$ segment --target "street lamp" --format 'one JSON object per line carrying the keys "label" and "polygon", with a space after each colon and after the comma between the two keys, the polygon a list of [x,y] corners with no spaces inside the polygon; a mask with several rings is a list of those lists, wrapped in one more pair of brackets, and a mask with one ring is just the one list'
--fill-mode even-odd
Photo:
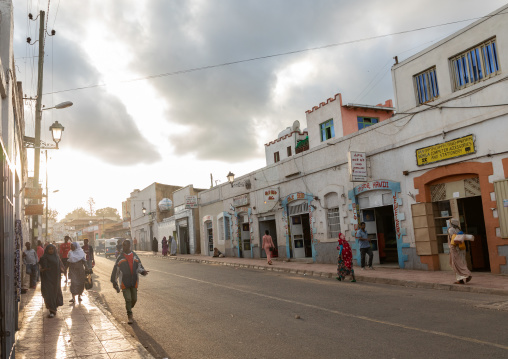
{"label": "street lamp", "polygon": [[234,176],[235,178],[234,172],[233,174],[230,170],[229,173],[227,175],[228,182],[230,183],[233,188]]}
{"label": "street lamp", "polygon": [[56,145],[56,149],[58,149],[58,145],[61,140],[62,134],[63,130],[64,132],[64,127],[57,121],[55,121],[49,128],[50,132],[51,130],[53,141],[54,141]]}
{"label": "street lamp", "polygon": [[142,210],[143,215],[145,215],[147,210],[145,209],[147,208],[143,207]]}

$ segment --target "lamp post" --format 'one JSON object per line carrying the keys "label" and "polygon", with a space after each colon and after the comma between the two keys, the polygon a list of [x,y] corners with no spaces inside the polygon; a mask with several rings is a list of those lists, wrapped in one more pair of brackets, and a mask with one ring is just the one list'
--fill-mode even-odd
{"label": "lamp post", "polygon": [[[41,140],[41,129],[42,111],[52,109],[61,109],[69,107],[73,105],[73,103],[69,101],[64,102],[50,108],[42,109],[42,69],[39,67],[38,94],[36,105],[35,134],[35,138],[25,137],[24,146],[26,148],[34,148],[34,187],[39,188],[40,154],[41,149],[58,149],[58,144],[60,141],[64,127],[56,121],[49,129],[51,131],[53,140],[57,146],[51,146]],[[33,236],[33,242],[35,242],[38,235],[38,215],[33,215],[33,227],[34,231]],[[41,45],[40,47],[39,56],[43,56],[44,52]],[[36,203],[40,203],[38,199]]]}
{"label": "lamp post", "polygon": [[234,176],[235,178],[234,172],[233,174],[230,170],[229,173],[227,175],[228,182],[230,183],[233,188]]}

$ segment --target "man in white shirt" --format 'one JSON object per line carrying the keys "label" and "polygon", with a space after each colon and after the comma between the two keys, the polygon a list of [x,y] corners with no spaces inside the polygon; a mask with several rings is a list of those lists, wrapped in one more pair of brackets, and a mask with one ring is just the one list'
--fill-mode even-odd
{"label": "man in white shirt", "polygon": [[36,287],[37,271],[37,267],[38,259],[36,251],[33,249],[31,249],[31,245],[29,241],[25,243],[26,248],[23,252],[22,258],[26,268],[26,272],[30,277],[30,288],[35,289]]}

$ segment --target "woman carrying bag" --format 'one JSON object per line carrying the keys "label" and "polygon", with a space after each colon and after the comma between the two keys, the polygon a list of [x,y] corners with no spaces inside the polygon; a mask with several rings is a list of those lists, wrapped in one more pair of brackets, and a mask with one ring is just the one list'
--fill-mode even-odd
{"label": "woman carrying bag", "polygon": [[73,242],[71,246],[71,250],[68,255],[69,272],[69,276],[71,279],[71,283],[70,290],[73,297],[69,302],[75,303],[75,297],[78,296],[78,301],[81,302],[82,300],[81,296],[83,293],[85,286],[86,275],[90,273],[91,271],[86,261],[86,255],[80,247],[79,242]]}
{"label": "woman carrying bag", "polygon": [[455,218],[451,218],[450,221],[451,226],[448,230],[448,242],[450,250],[450,264],[455,273],[456,278],[456,282],[453,284],[464,284],[472,279],[471,273],[467,267],[465,255],[466,253],[464,242],[454,241],[454,237],[458,235],[461,230],[459,220]]}

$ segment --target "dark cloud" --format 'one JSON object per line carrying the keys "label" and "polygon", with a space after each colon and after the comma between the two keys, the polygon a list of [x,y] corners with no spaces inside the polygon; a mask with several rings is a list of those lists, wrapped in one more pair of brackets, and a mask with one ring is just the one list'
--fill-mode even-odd
{"label": "dark cloud", "polygon": [[[133,72],[147,76],[336,43],[484,15],[504,4],[501,0],[492,1],[488,10],[480,3],[471,3],[465,8],[460,0],[446,2],[415,0],[374,1],[304,0],[184,0],[171,1],[153,0],[140,3],[133,0],[91,1],[89,6],[79,2],[67,3],[61,8],[58,23],[64,30],[73,34],[74,43],[67,43],[59,49],[60,65],[54,88],[68,88],[101,82],[100,78],[87,63],[87,55],[79,52],[79,36],[95,23],[101,23],[109,30],[102,34],[108,41],[126,43],[133,57],[129,66]],[[280,130],[298,120],[305,126],[305,111],[341,91],[345,102],[379,103],[393,97],[390,70],[395,54],[401,60],[468,24],[459,24],[326,49],[148,80],[169,105],[164,121],[185,127],[189,130],[171,134],[168,139],[177,155],[194,154],[197,158],[235,162],[262,157],[263,144],[274,138]],[[113,139],[109,156],[115,158],[123,152],[138,154],[138,161],[143,162],[158,158],[152,145],[142,138],[120,102],[100,89],[79,91],[79,100],[89,104],[76,117],[76,128],[88,135],[93,125],[99,128],[85,143],[88,147],[105,149],[101,145],[108,137]],[[305,61],[314,65],[311,74],[300,83],[291,85],[284,101],[275,101],[274,93],[280,74],[296,63]],[[260,141],[258,133],[261,129],[272,135]]]}
{"label": "dark cloud", "polygon": [[[52,95],[52,89],[58,90],[79,87],[101,83],[100,75],[88,62],[87,54],[83,51],[78,43],[70,41],[64,37],[60,37],[54,44],[55,48],[51,50],[50,38],[47,39],[46,51],[59,54],[46,60],[45,67],[43,104],[50,105],[65,101],[72,101],[75,105],[63,110],[51,110],[43,113],[43,125],[54,119],[59,121],[65,128],[62,139],[61,147],[78,149],[107,163],[122,166],[132,165],[141,163],[148,164],[161,160],[161,156],[154,145],[141,135],[133,119],[127,112],[124,104],[115,96],[107,92],[105,87],[76,91],[63,92]],[[35,96],[35,89],[25,85],[25,91]],[[44,127],[42,136],[49,136]],[[27,119],[27,123],[33,123],[31,119]],[[26,116],[33,116],[31,112]]]}

